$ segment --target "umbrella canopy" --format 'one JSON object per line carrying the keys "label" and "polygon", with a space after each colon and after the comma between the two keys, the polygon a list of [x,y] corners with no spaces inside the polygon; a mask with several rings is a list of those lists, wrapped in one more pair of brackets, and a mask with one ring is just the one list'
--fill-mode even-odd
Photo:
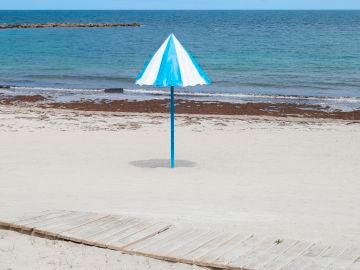
{"label": "umbrella canopy", "polygon": [[174,87],[181,87],[210,84],[210,81],[190,53],[189,54],[172,33],[164,42],[139,75],[136,80],[136,84],[141,85],[151,85],[159,87],[170,87],[170,95],[171,97],[170,102],[171,124],[171,168],[175,168],[175,148],[174,144],[175,138],[174,126],[175,120]]}
{"label": "umbrella canopy", "polygon": [[136,81],[136,84],[141,85],[151,85],[161,87],[179,86],[180,87],[211,84],[209,80],[196,61],[186,50],[177,39],[174,34],[171,34],[161,46],[139,75]]}

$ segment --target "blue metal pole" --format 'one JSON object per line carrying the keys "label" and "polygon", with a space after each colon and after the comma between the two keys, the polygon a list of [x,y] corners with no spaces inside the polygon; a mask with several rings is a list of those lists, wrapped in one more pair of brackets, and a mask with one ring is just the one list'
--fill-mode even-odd
{"label": "blue metal pole", "polygon": [[174,168],[175,166],[175,147],[174,143],[175,137],[175,113],[174,94],[174,88],[175,87],[171,86],[171,97],[170,104],[171,122],[171,168]]}

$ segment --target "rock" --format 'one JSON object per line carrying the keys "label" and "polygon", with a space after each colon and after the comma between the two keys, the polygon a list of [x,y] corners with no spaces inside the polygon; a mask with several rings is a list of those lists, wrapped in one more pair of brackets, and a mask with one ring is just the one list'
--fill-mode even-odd
{"label": "rock", "polygon": [[103,91],[106,93],[123,93],[124,91],[124,89],[122,88],[108,88]]}
{"label": "rock", "polygon": [[17,29],[24,28],[59,28],[57,27],[66,28],[79,28],[106,27],[138,27],[142,26],[139,23],[135,22],[133,23],[86,23],[88,24],[80,23],[55,23],[33,24],[0,24],[0,29],[9,29],[13,28]]}
{"label": "rock", "polygon": [[0,85],[0,89],[9,89],[13,86],[10,85]]}

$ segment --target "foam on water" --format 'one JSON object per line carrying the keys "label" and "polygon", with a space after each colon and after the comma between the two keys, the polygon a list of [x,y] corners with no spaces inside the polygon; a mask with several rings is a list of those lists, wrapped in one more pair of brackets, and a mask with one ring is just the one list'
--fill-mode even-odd
{"label": "foam on water", "polygon": [[[360,97],[338,97],[316,96],[284,95],[255,94],[249,93],[224,93],[192,92],[181,89],[176,89],[175,94],[179,98],[184,99],[206,101],[219,101],[236,103],[259,102],[281,102],[301,104],[318,105],[334,110],[352,111],[350,110],[360,109]],[[169,98],[169,91],[166,89],[135,89],[125,88],[123,93],[105,93],[105,88],[74,88],[52,87],[35,87],[13,86],[8,89],[0,89],[0,93],[8,95],[33,95],[40,94],[56,101],[67,102],[81,100],[117,100],[121,99],[138,100],[163,99]]]}
{"label": "foam on water", "polygon": [[[215,93],[193,92],[188,92],[176,91],[175,95],[181,96],[198,97],[218,97],[220,101],[223,98],[261,98],[278,99],[301,100],[301,99],[308,100],[330,101],[353,102],[360,102],[360,97],[341,97],[311,96],[289,95],[278,95],[256,94],[230,93]],[[124,92],[134,93],[156,95],[168,95],[170,91],[164,90],[157,90],[135,89],[125,89]]]}

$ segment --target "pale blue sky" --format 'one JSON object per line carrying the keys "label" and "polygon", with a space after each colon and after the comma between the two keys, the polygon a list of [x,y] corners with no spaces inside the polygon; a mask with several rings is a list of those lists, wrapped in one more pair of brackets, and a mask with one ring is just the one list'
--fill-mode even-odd
{"label": "pale blue sky", "polygon": [[360,0],[0,0],[0,9],[360,9]]}

